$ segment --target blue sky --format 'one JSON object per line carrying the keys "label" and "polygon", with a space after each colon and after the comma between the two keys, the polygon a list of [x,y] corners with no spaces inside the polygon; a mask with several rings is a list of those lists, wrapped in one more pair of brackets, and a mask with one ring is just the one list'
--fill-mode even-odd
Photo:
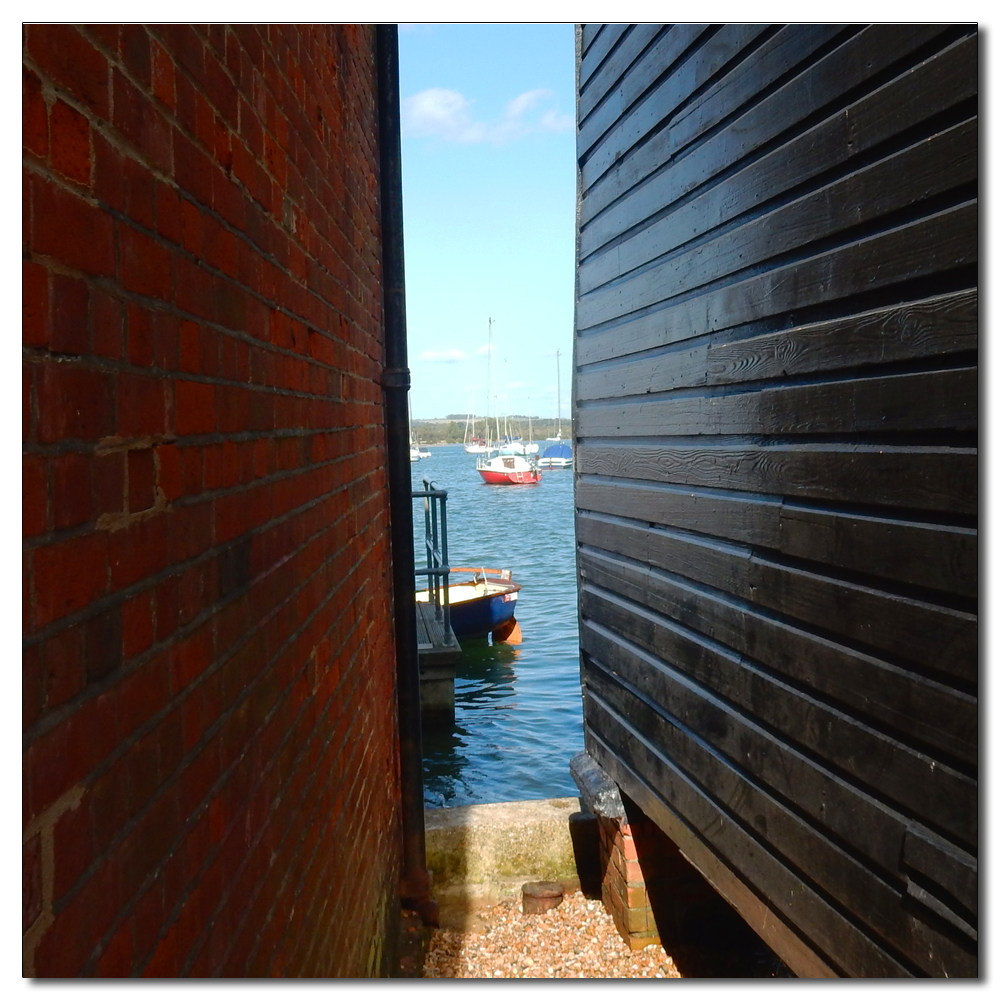
{"label": "blue sky", "polygon": [[485,410],[487,403],[487,326],[493,318],[494,372],[500,414],[506,412],[556,417],[556,350],[560,350],[562,415],[569,417],[574,284],[575,166],[574,28],[569,24],[443,24],[401,25],[399,35],[408,346],[413,417],[418,419]]}

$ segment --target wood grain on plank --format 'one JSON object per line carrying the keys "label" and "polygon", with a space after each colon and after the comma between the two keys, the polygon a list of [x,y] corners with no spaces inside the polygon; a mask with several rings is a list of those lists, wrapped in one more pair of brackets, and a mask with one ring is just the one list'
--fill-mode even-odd
{"label": "wood grain on plank", "polygon": [[582,439],[575,449],[575,469],[581,474],[728,490],[740,490],[833,502],[974,516],[978,510],[978,454],[975,448],[914,445],[810,444],[669,444],[589,441]]}
{"label": "wood grain on plank", "polygon": [[[599,104],[609,99],[619,103],[613,95],[620,86],[624,75],[635,62],[641,58],[645,61],[644,51],[660,34],[673,30],[673,26],[651,23],[634,25],[631,30],[620,42],[602,67],[599,76],[588,80],[588,86],[579,93],[578,116],[578,129],[585,125],[589,116]],[[649,59],[656,59],[651,53]]]}
{"label": "wood grain on plank", "polygon": [[644,813],[652,819],[682,851],[684,855],[759,934],[797,976],[805,978],[835,978],[843,972],[821,958],[815,945],[805,940],[800,931],[773,909],[742,879],[728,862],[718,856],[699,832],[695,830],[651,788],[639,774],[612,753],[603,734],[590,727],[585,731],[585,744],[588,754],[603,767]]}
{"label": "wood grain on plank", "polygon": [[621,596],[654,611],[725,646],[798,685],[804,685],[836,707],[892,734],[903,743],[922,745],[926,754],[938,751],[974,769],[978,763],[978,700],[974,697],[787,622],[722,592],[695,585],[674,574],[586,546],[578,553],[581,582]]}
{"label": "wood grain on plank", "polygon": [[651,527],[644,527],[604,516],[580,514],[577,518],[577,541],[656,566],[667,567],[680,576],[721,590],[792,620],[839,635],[843,641],[867,647],[954,678],[958,683],[975,684],[978,678],[978,620],[976,615],[780,563],[755,554],[750,548]]}
{"label": "wood grain on plank", "polygon": [[856,313],[825,322],[808,324],[737,340],[718,339],[723,333],[695,344],[678,344],[638,358],[583,367],[576,373],[575,396],[581,402],[706,385],[725,385],[902,362],[975,350],[978,346],[978,291],[971,289]]}
{"label": "wood grain on plank", "polygon": [[581,437],[637,437],[764,434],[771,435],[881,433],[901,431],[976,429],[978,421],[978,369],[960,368],[937,371],[825,381],[787,386],[749,387],[746,391],[707,395],[675,395],[657,399],[645,395],[622,401],[578,405],[574,428]]}
{"label": "wood grain on plank", "polygon": [[[819,958],[828,962],[833,954],[847,974],[881,977],[906,977],[913,974],[881,948],[768,849],[767,843],[735,822],[621,716],[592,693],[585,701],[588,723],[606,747],[615,746],[614,754],[599,754],[598,761],[644,809],[650,809],[659,820],[659,814],[623,768],[630,771],[665,804],[711,844],[716,854],[741,876],[778,915],[814,943]],[[785,941],[779,938],[773,947],[782,955]]]}
{"label": "wood grain on plank", "polygon": [[[639,117],[649,128],[648,111],[663,113],[665,95],[660,87],[653,92],[658,98],[648,95],[642,99],[647,111],[646,117],[637,115],[633,105],[667,71],[669,67],[694,45],[708,29],[708,25],[682,24],[673,25],[656,39],[640,60],[633,60],[626,74],[607,89],[600,104],[588,118],[583,118],[582,95],[577,140],[577,155],[579,160],[586,160],[588,153],[609,128],[620,126],[624,114],[633,118],[632,128],[638,128]],[[618,62],[609,66],[611,77]]]}
{"label": "wood grain on plank", "polygon": [[750,495],[706,493],[665,484],[610,482],[583,475],[576,482],[575,501],[579,512],[603,513],[771,549],[790,556],[963,597],[975,597],[978,592],[978,534],[975,529],[903,519],[833,511]]}
{"label": "wood grain on plank", "polygon": [[[622,597],[587,586],[581,589],[581,621],[595,620],[610,634],[616,634],[669,666],[670,679],[644,668],[642,689],[664,706],[678,704],[678,715],[696,730],[701,724],[694,709],[682,709],[681,674],[702,689],[747,713],[751,718],[796,744],[805,753],[861,783],[871,793],[968,847],[976,844],[978,825],[978,796],[976,780],[909,747],[769,675],[746,660],[663,617]],[[703,724],[724,733],[726,726],[723,716]],[[597,649],[584,645],[582,649],[601,658]]]}
{"label": "wood grain on plank", "polygon": [[[580,364],[597,362],[651,349],[791,311],[828,302],[976,263],[978,259],[978,204],[967,201],[928,216],[747,276],[739,276],[732,282],[707,285],[671,299],[639,306],[623,292],[616,309],[608,313],[608,302],[589,317],[582,304],[578,306],[577,329],[582,353]],[[593,315],[615,324],[587,332]]]}
{"label": "wood grain on plank", "polygon": [[725,275],[736,273],[817,241],[833,239],[841,232],[905,208],[912,209],[921,202],[975,180],[978,169],[978,120],[972,118],[879,159],[717,235],[698,225],[699,239],[688,248],[677,250],[689,237],[689,221],[679,228],[670,214],[633,233],[610,250],[581,263],[579,278],[580,299],[588,304],[587,322],[600,322],[600,303],[611,296],[639,307],[669,297],[678,288],[689,290]]}
{"label": "wood grain on plank", "polygon": [[[712,178],[759,151],[804,120],[803,132],[813,123],[808,119],[835,98],[842,96],[940,32],[940,26],[917,26],[915,30],[899,31],[899,26],[881,25],[867,29],[749,109],[728,128],[711,137],[666,174],[661,168],[670,161],[668,133],[660,131],[632,153],[627,153],[593,185],[583,184],[580,214],[580,250],[581,260],[628,227],[619,221],[622,213],[636,217],[636,202],[661,207],[688,194]],[[942,67],[935,65],[926,77],[905,80],[913,93],[912,118],[920,122],[930,115],[938,101],[950,106],[961,98],[947,79],[937,95],[927,87],[939,77]],[[888,103],[874,102],[881,112],[895,117],[898,131],[906,127],[905,93]],[[969,94],[976,93],[976,66],[968,64],[969,50],[962,53]],[[593,220],[616,201],[615,207],[596,227]],[[844,116],[844,124],[855,125],[846,111],[830,110]],[[795,181],[789,180],[781,189],[786,189]],[[786,158],[789,168],[795,162]]]}
{"label": "wood grain on plank", "polygon": [[[900,905],[902,894],[899,889],[828,838],[823,823],[815,824],[772,794],[767,779],[778,770],[775,761],[764,775],[746,771],[744,760],[770,763],[777,746],[773,737],[709,694],[678,684],[668,685],[670,711],[664,714],[656,700],[634,685],[632,674],[610,673],[593,663],[587,674],[587,688],[639,731],[669,759],[702,787],[711,790],[711,795],[736,822],[766,836],[768,845],[792,866],[808,874],[808,881],[856,916],[859,924],[874,939],[890,940],[916,968],[928,962],[926,923]],[[933,975],[944,976],[950,966],[954,974],[952,942],[940,933],[929,965]],[[799,780],[811,783],[815,778],[807,764]],[[966,961],[964,973],[975,974]],[[674,713],[686,721],[678,725]]]}

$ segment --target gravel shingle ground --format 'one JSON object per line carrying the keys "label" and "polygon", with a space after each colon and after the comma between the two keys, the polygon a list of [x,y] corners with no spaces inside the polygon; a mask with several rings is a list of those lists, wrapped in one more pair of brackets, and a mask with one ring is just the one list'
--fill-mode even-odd
{"label": "gravel shingle ground", "polygon": [[423,965],[423,978],[754,978],[787,977],[789,973],[764,946],[747,946],[745,939],[730,947],[674,946],[669,955],[662,945],[652,945],[633,953],[618,934],[612,918],[599,899],[589,899],[580,892],[568,893],[559,906],[540,915],[523,915],[519,899],[500,903],[478,914],[478,932],[441,929],[432,932]]}

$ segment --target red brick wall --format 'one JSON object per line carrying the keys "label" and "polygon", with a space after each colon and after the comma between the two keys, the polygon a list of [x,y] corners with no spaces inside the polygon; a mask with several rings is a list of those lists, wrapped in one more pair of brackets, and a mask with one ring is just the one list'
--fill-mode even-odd
{"label": "red brick wall", "polygon": [[398,780],[383,411],[374,29],[348,27],[48,26],[30,26],[24,32],[24,657],[24,971],[26,975],[365,975],[385,968],[384,940],[398,904]]}

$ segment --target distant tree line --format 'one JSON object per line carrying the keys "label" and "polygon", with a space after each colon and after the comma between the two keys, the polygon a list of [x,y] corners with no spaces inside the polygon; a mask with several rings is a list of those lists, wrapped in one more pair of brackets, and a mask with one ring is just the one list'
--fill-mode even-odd
{"label": "distant tree line", "polygon": [[[461,443],[465,440],[466,426],[466,416],[451,414],[441,420],[412,420],[411,429],[414,440],[425,445]],[[554,418],[538,418],[532,416],[530,420],[531,439],[538,442],[555,436],[560,426],[563,439],[570,439],[572,435],[571,421],[565,417],[561,422]],[[507,428],[511,437],[527,440],[529,433],[529,417],[517,415],[507,418]],[[485,418],[476,417],[475,428],[477,436],[486,437]],[[495,432],[495,421],[491,419],[490,423]],[[504,421],[502,417],[500,423],[502,433]]]}

